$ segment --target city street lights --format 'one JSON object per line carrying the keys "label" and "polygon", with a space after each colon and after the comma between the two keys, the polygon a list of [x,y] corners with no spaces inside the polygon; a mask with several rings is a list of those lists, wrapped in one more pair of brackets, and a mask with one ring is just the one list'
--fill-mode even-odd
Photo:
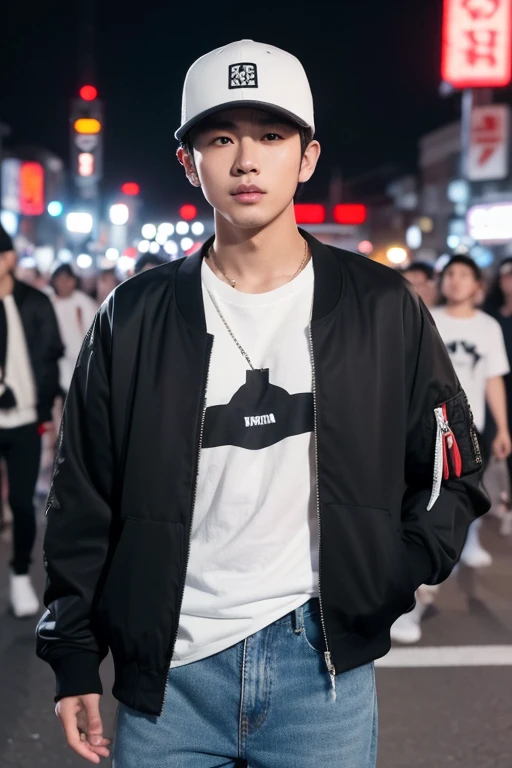
{"label": "city street lights", "polygon": [[127,205],[123,203],[119,203],[111,206],[109,213],[109,217],[112,224],[118,226],[123,226],[127,224],[129,219],[129,209]]}
{"label": "city street lights", "polygon": [[81,211],[82,212],[77,211],[68,213],[66,217],[66,228],[70,233],[79,234],[91,234],[93,227],[93,218],[90,213]]}

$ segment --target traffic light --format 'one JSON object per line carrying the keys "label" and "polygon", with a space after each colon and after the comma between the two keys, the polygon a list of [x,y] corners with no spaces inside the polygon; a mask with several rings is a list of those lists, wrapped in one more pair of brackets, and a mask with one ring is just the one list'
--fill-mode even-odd
{"label": "traffic light", "polygon": [[180,209],[180,214],[181,218],[187,221],[193,220],[197,215],[197,210],[196,206],[189,204],[183,204]]}
{"label": "traffic light", "polygon": [[92,85],[83,85],[79,92],[79,98],[72,99],[71,110],[71,165],[75,183],[82,199],[93,199],[97,197],[98,183],[102,177],[103,114],[103,103],[97,98],[98,93],[96,88]]}

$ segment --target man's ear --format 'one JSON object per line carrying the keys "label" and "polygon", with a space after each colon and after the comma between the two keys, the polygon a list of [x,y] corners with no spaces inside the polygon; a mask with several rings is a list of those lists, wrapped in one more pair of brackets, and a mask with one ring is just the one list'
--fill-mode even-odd
{"label": "man's ear", "polygon": [[302,159],[298,181],[301,183],[307,182],[312,176],[316,168],[321,150],[319,142],[314,139],[308,146],[305,151]]}
{"label": "man's ear", "polygon": [[180,145],[176,153],[178,161],[183,165],[188,179],[193,186],[197,187],[201,186],[193,160],[193,158],[188,150]]}

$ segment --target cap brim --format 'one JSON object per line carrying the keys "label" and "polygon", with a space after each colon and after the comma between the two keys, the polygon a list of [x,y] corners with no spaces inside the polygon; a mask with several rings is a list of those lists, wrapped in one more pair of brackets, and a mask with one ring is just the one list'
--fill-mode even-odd
{"label": "cap brim", "polygon": [[263,109],[277,114],[281,116],[303,128],[309,128],[314,132],[314,126],[311,126],[305,121],[293,113],[287,110],[269,103],[252,100],[239,100],[221,104],[211,108],[201,113],[185,123],[174,133],[176,140],[182,140],[188,131],[208,116],[224,110],[245,107]]}

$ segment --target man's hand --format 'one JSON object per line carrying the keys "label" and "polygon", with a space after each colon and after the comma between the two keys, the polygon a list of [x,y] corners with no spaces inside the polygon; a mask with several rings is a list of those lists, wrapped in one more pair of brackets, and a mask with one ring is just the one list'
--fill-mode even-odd
{"label": "man's hand", "polygon": [[45,422],[40,424],[38,428],[39,433],[41,436],[46,433],[51,433],[51,434],[55,433],[55,426],[53,421],[48,421],[50,422]]}
{"label": "man's hand", "polygon": [[101,757],[109,758],[110,754],[109,746],[111,740],[103,737],[103,727],[99,708],[100,694],[87,694],[80,696],[62,698],[57,704],[55,711],[62,724],[69,746],[81,756],[93,763],[99,764]]}
{"label": "man's hand", "polygon": [[499,460],[504,460],[512,453],[512,441],[509,432],[506,430],[502,430],[497,433],[492,445],[492,449],[494,457]]}

